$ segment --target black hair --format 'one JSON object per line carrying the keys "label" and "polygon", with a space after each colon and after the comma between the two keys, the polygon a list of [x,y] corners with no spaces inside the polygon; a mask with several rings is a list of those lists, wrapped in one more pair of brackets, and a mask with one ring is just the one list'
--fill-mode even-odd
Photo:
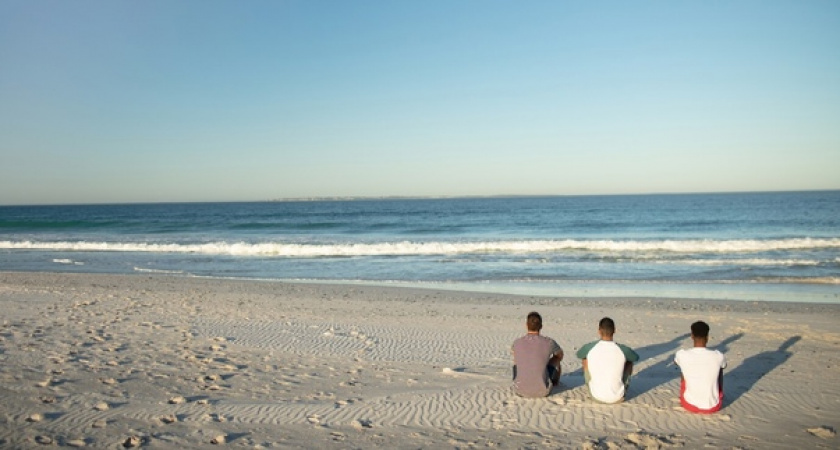
{"label": "black hair", "polygon": [[603,317],[599,322],[599,329],[609,336],[613,335],[615,331],[615,324],[612,319],[608,317]]}
{"label": "black hair", "polygon": [[528,330],[533,332],[540,331],[542,327],[542,319],[540,314],[536,312],[532,312],[528,314],[526,323]]}
{"label": "black hair", "polygon": [[708,324],[702,321],[697,321],[691,325],[691,332],[692,336],[700,338],[708,338],[710,328]]}

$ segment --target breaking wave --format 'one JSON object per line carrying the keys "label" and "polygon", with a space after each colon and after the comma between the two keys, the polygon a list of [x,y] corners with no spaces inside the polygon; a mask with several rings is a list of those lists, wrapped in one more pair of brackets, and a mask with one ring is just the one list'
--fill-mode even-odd
{"label": "breaking wave", "polygon": [[16,241],[0,241],[0,249],[95,252],[190,253],[194,254],[240,256],[313,257],[396,256],[448,255],[492,253],[525,254],[551,252],[582,252],[631,254],[640,253],[705,254],[735,254],[798,250],[823,250],[840,249],[840,238],[793,238],[769,240],[654,240],[650,241],[630,240],[530,240],[463,242],[412,242],[408,241],[373,243],[303,244],[275,242],[250,243],[242,242],[235,243],[221,242],[194,244],[172,243],[138,243],[70,241],[58,242]]}

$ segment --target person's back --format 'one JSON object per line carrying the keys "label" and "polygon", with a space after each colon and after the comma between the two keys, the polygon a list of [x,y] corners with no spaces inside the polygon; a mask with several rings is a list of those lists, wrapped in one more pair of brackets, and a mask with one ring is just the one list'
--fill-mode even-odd
{"label": "person's back", "polygon": [[563,355],[562,350],[554,340],[539,334],[542,324],[541,317],[536,313],[530,313],[527,320],[528,334],[515,340],[512,346],[514,365],[514,388],[519,395],[526,397],[545,397],[550,393],[552,386],[558,382],[560,374],[559,365]]}
{"label": "person's back", "polygon": [[585,345],[577,352],[577,356],[583,360],[585,379],[593,399],[605,403],[615,403],[623,400],[632,370],[632,363],[638,361],[639,357],[633,350],[624,345],[615,343],[612,339],[615,328],[613,321],[608,318],[603,318],[599,324],[599,334],[602,339]]}
{"label": "person's back", "polygon": [[680,368],[682,376],[680,394],[681,405],[688,411],[699,413],[710,413],[719,410],[722,405],[723,394],[722,383],[722,372],[726,365],[725,357],[720,351],[707,349],[709,326],[703,322],[695,322],[692,326],[692,338],[694,342],[694,347],[690,349],[681,349],[676,353],[675,362]]}

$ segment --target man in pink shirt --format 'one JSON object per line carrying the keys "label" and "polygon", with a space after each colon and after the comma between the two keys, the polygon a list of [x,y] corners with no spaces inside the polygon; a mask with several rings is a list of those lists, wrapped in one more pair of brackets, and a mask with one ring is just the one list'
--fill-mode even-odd
{"label": "man in pink shirt", "polygon": [[536,312],[531,312],[526,319],[527,334],[519,338],[513,343],[512,348],[514,363],[513,371],[515,392],[524,397],[546,397],[551,391],[552,387],[558,385],[561,372],[561,362],[563,358],[563,351],[556,341],[539,333],[542,328],[542,317]]}
{"label": "man in pink shirt", "polygon": [[693,342],[693,348],[680,350],[676,353],[675,362],[681,370],[680,402],[685,409],[693,413],[709,414],[720,410],[723,402],[723,368],[727,366],[725,356],[719,351],[706,348],[709,337],[709,325],[701,321],[691,324],[691,335]]}

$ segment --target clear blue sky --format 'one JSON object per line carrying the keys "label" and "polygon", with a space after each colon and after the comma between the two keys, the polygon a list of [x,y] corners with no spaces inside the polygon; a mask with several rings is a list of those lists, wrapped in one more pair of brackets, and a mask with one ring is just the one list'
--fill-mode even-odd
{"label": "clear blue sky", "polygon": [[0,5],[0,204],[260,200],[287,197],[413,195],[580,194],[765,190],[840,189],[840,3],[836,1],[648,1],[644,2],[488,1],[153,1],[77,1],[1,0]]}

